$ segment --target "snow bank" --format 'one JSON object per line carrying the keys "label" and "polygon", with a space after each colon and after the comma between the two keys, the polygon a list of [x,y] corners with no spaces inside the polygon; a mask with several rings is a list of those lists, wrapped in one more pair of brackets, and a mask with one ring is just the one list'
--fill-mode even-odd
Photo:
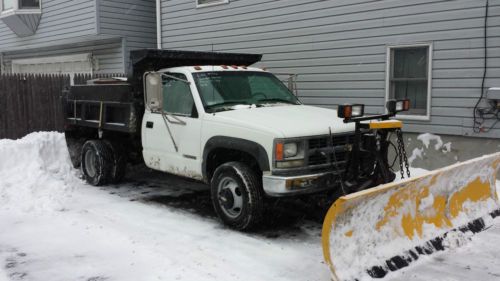
{"label": "snow bank", "polygon": [[2,267],[0,267],[0,281],[9,281],[8,277],[7,276],[7,275]]}
{"label": "snow bank", "polygon": [[49,210],[59,210],[63,208],[63,200],[71,195],[71,187],[75,181],[78,181],[70,164],[69,155],[66,148],[64,135],[59,133],[42,132],[31,134],[19,140],[0,140],[0,210],[6,209],[24,212],[41,212]]}

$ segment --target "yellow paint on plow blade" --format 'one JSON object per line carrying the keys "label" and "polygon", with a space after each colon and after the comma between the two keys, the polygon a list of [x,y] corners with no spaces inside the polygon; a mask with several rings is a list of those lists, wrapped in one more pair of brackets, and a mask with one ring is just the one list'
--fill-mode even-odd
{"label": "yellow paint on plow blade", "polygon": [[[340,250],[336,252],[331,245],[347,245],[344,243],[364,243],[355,237],[360,231],[359,224],[365,222],[360,222],[353,218],[353,214],[364,214],[365,206],[371,206],[370,212],[376,212],[375,220],[364,226],[363,230],[373,236],[380,235],[384,240],[387,234],[410,241],[408,249],[400,249],[401,253],[418,245],[411,244],[429,238],[434,232],[426,233],[429,229],[443,233],[463,225],[454,225],[462,217],[474,220],[490,213],[483,213],[476,217],[478,210],[493,211],[488,209],[493,202],[500,207],[495,185],[496,174],[500,165],[500,152],[492,155],[486,156],[440,169],[419,177],[412,178],[401,182],[388,184],[342,197],[335,202],[328,212],[323,223],[322,242],[324,258],[330,269],[334,280],[341,280],[343,268],[338,268],[335,263],[335,255],[349,254]],[[364,254],[363,245],[359,245],[358,253]],[[338,228],[342,235],[333,235]],[[375,247],[383,247],[387,245],[383,244]],[[375,266],[366,263],[364,266]]]}

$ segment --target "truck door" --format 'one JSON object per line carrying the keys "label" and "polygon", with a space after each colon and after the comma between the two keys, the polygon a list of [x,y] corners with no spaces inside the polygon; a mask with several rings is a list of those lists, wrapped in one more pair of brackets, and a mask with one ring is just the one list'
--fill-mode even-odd
{"label": "truck door", "polygon": [[191,178],[202,179],[200,145],[201,123],[193,97],[192,84],[188,82],[186,76],[180,73],[167,73],[162,75],[161,104],[161,109],[157,113],[151,112],[149,115],[147,111],[143,119],[143,154],[146,164],[151,168]]}

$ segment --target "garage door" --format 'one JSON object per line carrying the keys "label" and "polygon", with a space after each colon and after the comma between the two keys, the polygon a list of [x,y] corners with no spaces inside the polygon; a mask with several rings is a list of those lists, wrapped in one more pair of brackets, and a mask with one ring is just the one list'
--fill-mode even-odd
{"label": "garage door", "polygon": [[79,55],[74,55],[51,57],[12,60],[12,73],[26,73],[49,74],[68,74],[72,75],[76,73],[92,73],[93,69],[93,60],[91,54],[77,54]]}

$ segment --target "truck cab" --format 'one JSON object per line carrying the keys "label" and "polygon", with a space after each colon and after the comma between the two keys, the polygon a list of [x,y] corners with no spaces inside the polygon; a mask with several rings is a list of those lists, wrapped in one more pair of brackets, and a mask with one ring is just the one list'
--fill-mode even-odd
{"label": "truck cab", "polygon": [[[107,122],[107,112],[116,112],[111,101],[100,103],[100,118],[93,123],[99,124],[96,130],[82,127],[86,115],[84,106],[80,110],[82,117],[77,113],[82,96],[90,96],[79,92],[92,92],[93,99],[100,95],[97,87],[71,90],[66,99],[69,119],[66,135],[75,166],[81,166],[84,176],[90,184],[99,185],[117,181],[125,172],[125,160],[136,150],[148,168],[201,181],[210,185],[212,201],[217,214],[225,224],[240,230],[252,228],[262,220],[264,212],[264,201],[268,198],[329,192],[341,195],[352,189],[348,180],[347,167],[352,164],[351,150],[359,145],[367,148],[378,144],[378,150],[387,164],[387,135],[374,132],[370,130],[356,136],[357,126],[339,117],[336,110],[304,105],[284,83],[269,71],[249,66],[256,61],[254,57],[241,60],[239,55],[222,56],[214,59],[215,55],[184,52],[180,63],[173,63],[180,56],[169,52],[168,56],[172,67],[162,68],[158,60],[148,60],[132,72],[133,76],[119,88],[108,85],[107,92],[132,92],[129,105],[123,97],[118,97],[120,108],[128,108],[125,115],[124,127],[130,129],[119,132],[111,129],[117,122]],[[370,180],[365,187],[375,185],[379,180],[374,168],[378,163],[372,153],[356,154],[357,171],[363,165],[360,176]],[[383,181],[389,181],[394,178],[392,173]],[[134,62],[140,65],[144,59]],[[197,59],[185,61],[186,57]],[[377,167],[387,171],[388,167]]]}

